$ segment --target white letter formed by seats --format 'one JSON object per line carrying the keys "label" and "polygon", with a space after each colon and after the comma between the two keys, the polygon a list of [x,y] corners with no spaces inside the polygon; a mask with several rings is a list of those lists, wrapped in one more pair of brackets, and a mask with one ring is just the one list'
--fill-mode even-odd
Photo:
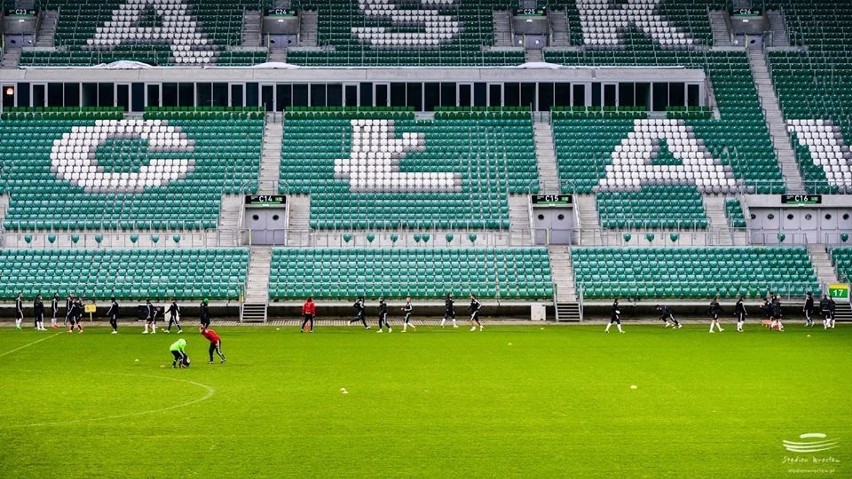
{"label": "white letter formed by seats", "polygon": [[349,192],[460,192],[462,188],[461,176],[457,173],[441,172],[420,172],[404,173],[400,171],[400,159],[409,151],[425,151],[425,141],[423,133],[403,133],[401,139],[395,138],[395,126],[393,120],[380,120],[352,119],[351,123],[353,130],[350,158],[336,159],[334,165],[334,177],[338,179],[349,179]]}
{"label": "white letter formed by seats", "polygon": [[847,145],[843,142],[842,131],[830,120],[804,119],[796,119],[787,121],[789,132],[795,134],[800,145],[807,147],[811,156],[813,163],[822,168],[825,174],[828,184],[837,187],[846,192],[852,191],[852,169],[849,164],[852,160],[852,153]]}
{"label": "white letter formed by seats", "polygon": [[[148,44],[157,43],[170,45],[174,63],[183,64],[209,63],[213,60],[214,50],[212,43],[202,31],[195,17],[190,14],[189,7],[181,0],[128,0],[117,9],[112,11],[112,18],[96,29],[94,37],[87,40],[87,47],[92,48],[111,48],[120,44]],[[139,27],[138,24],[143,13],[150,6],[162,19],[162,27]]]}
{"label": "white letter formed by seats", "polygon": [[451,6],[455,4],[456,0],[421,0],[421,5],[427,8],[411,10],[399,9],[393,0],[358,0],[360,12],[368,18],[375,19],[390,20],[396,25],[424,25],[424,32],[389,32],[383,27],[352,27],[352,34],[358,39],[378,48],[436,48],[442,44],[449,43],[461,33],[460,22],[453,15],[440,15],[438,8]]}
{"label": "white letter formed by seats", "polygon": [[[611,155],[612,163],[606,166],[606,176],[599,183],[597,189],[601,191],[637,191],[644,185],[693,184],[702,192],[727,192],[736,190],[736,182],[730,169],[714,158],[699,139],[695,135],[693,129],[682,120],[666,119],[642,119],[634,121],[634,129],[615,148]],[[651,163],[658,152],[661,139],[665,139],[669,149],[674,157],[682,161],[682,165],[655,165]]]}
{"label": "white letter formed by seats", "polygon": [[148,141],[148,152],[194,152],[194,141],[188,138],[186,134],[177,127],[168,125],[163,120],[148,120],[126,119],[124,120],[99,120],[92,126],[76,126],[54,142],[51,152],[51,169],[58,178],[83,188],[88,193],[136,193],[148,188],[162,187],[175,180],[181,179],[194,170],[195,163],[194,159],[155,159],[149,164],[141,166],[138,172],[107,172],[97,163],[96,156],[97,149],[109,139],[122,139],[141,138]]}
{"label": "white letter formed by seats", "polygon": [[687,46],[695,42],[688,35],[677,28],[670,22],[654,11],[663,0],[629,0],[625,5],[617,5],[613,0],[576,0],[584,37],[584,43],[589,46],[615,46],[623,43],[623,33],[631,24],[648,35],[662,46]]}

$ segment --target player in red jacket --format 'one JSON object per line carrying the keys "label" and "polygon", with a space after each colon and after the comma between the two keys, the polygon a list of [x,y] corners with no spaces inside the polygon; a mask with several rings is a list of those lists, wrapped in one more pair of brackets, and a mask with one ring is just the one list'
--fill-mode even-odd
{"label": "player in red jacket", "polygon": [[304,318],[300,328],[300,332],[305,332],[306,325],[310,322],[310,333],[313,333],[314,325],[314,318],[316,314],[316,307],[312,297],[307,297],[307,299],[303,305],[302,312]]}
{"label": "player in red jacket", "polygon": [[201,326],[199,329],[200,333],[210,342],[209,351],[209,359],[208,364],[213,364],[213,353],[216,352],[221,359],[220,364],[225,363],[226,359],[221,349],[221,337],[213,330]]}

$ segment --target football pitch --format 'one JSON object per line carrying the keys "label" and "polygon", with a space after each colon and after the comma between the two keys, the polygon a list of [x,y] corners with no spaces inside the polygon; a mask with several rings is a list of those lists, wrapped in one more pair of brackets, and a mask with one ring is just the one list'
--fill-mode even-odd
{"label": "football pitch", "polygon": [[422,326],[416,332],[381,334],[355,327],[318,327],[316,334],[300,334],[293,328],[217,326],[228,363],[207,365],[207,343],[195,328],[185,327],[191,368],[172,370],[169,346],[176,334],[141,335],[139,326],[125,326],[117,336],[100,326],[79,334],[0,328],[0,477],[18,478],[345,477],[852,477],[852,414],[847,401],[852,400],[852,329],[846,325],[827,331],[788,321],[786,333],[771,332],[753,322],[739,335],[731,324],[724,333],[708,334],[706,322],[671,331],[659,325],[626,325],[627,334],[603,333],[603,325],[486,326],[485,332]]}

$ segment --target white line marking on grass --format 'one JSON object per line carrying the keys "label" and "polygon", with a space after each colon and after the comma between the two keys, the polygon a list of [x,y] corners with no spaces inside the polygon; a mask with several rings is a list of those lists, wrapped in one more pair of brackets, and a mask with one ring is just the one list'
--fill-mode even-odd
{"label": "white line marking on grass", "polygon": [[158,409],[135,412],[109,416],[61,421],[51,421],[39,423],[21,424],[0,424],[0,429],[7,428],[28,427],[75,424],[99,421],[118,419],[153,414],[157,414],[193,405],[209,399],[214,395],[216,391],[213,387],[193,381],[169,377],[137,374],[120,374],[116,373],[114,375],[134,377],[142,377],[167,380],[184,383],[199,387],[206,391],[205,395],[199,398],[192,400]]}
{"label": "white line marking on grass", "polygon": [[7,352],[0,354],[0,357],[3,357],[13,353],[34,345],[52,338],[60,335],[63,333],[58,333],[51,335],[27,344]]}

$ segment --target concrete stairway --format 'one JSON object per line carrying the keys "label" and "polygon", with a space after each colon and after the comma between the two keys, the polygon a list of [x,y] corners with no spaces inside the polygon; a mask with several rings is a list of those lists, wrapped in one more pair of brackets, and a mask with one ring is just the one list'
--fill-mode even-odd
{"label": "concrete stairway", "polygon": [[843,300],[839,300],[841,301],[836,301],[835,320],[837,322],[852,322],[852,306],[850,303]]}
{"label": "concrete stairway", "polygon": [[817,278],[822,286],[832,283],[838,283],[839,281],[835,270],[828,253],[825,244],[817,243],[817,244],[807,244],[807,251],[816,272]]}
{"label": "concrete stairway", "polygon": [[550,123],[546,121],[537,121],[534,125],[534,137],[535,149],[539,176],[540,194],[560,194],[560,187],[557,164],[552,129]]}
{"label": "concrete stairway", "polygon": [[288,223],[287,246],[294,247],[306,247],[310,246],[310,197],[307,195],[288,195]]}
{"label": "concrete stairway", "polygon": [[55,35],[59,16],[59,12],[55,10],[47,10],[42,12],[42,19],[36,39],[35,47],[55,47]]}
{"label": "concrete stairway", "polygon": [[243,17],[242,37],[241,44],[245,47],[261,47],[261,22],[262,15],[260,11],[256,10],[245,10]]}
{"label": "concrete stairway", "polygon": [[550,261],[552,276],[555,285],[556,293],[556,301],[555,308],[557,321],[578,321],[582,320],[582,311],[578,302],[572,262],[568,247],[564,246],[548,246],[548,254]]}
{"label": "concrete stairway", "polygon": [[239,195],[223,195],[220,207],[220,211],[217,228],[220,232],[229,231],[237,231],[240,227],[243,210],[243,197]]}
{"label": "concrete stairway", "polygon": [[710,195],[706,194],[702,196],[704,205],[709,224],[709,228],[713,231],[719,232],[718,239],[718,246],[733,246],[733,240],[732,236],[724,233],[731,230],[729,226],[725,210],[725,197],[722,195]]}
{"label": "concrete stairway", "polygon": [[21,55],[21,50],[17,48],[8,48],[3,52],[2,63],[2,67],[9,68],[13,68],[18,67]]}
{"label": "concrete stairway", "polygon": [[497,47],[512,47],[513,45],[511,29],[511,13],[507,10],[495,10],[492,14],[493,24],[494,46]]}
{"label": "concrete stairway", "polygon": [[287,59],[287,50],[282,50],[274,49],[269,51],[268,60],[270,62],[286,63]]}
{"label": "concrete stairway", "polygon": [[252,246],[251,250],[244,302],[241,308],[241,322],[267,322],[267,314],[269,277],[271,267],[272,248],[268,246]]}
{"label": "concrete stairway", "polygon": [[[7,214],[9,202],[9,198],[8,195],[0,195],[0,234],[3,230],[2,224],[3,225],[5,221],[5,215]],[[8,246],[1,243],[0,242],[0,246]],[[0,235],[0,238],[2,238],[2,235]]]}
{"label": "concrete stairway", "polygon": [[318,20],[318,12],[315,10],[301,10],[299,13],[300,24],[299,45],[301,47],[315,47],[319,44],[317,42]]}
{"label": "concrete stairway", "polygon": [[728,24],[728,12],[717,10],[713,10],[709,12],[709,21],[710,23],[714,47],[731,47],[733,46],[731,33]]}
{"label": "concrete stairway", "polygon": [[769,29],[772,35],[771,40],[771,47],[791,47],[789,32],[787,27],[786,20],[782,12],[777,10],[767,10],[766,15],[769,22]]}
{"label": "concrete stairway", "polygon": [[580,245],[587,246],[598,244],[598,234],[601,228],[597,209],[596,198],[595,194],[578,194],[574,196],[574,205],[577,210],[580,230]]}
{"label": "concrete stairway", "polygon": [[259,194],[279,194],[279,189],[281,155],[283,131],[283,123],[276,121],[273,114],[267,114],[264,131],[261,161],[259,179]]}
{"label": "concrete stairway", "polygon": [[530,213],[529,197],[526,195],[510,195],[508,199],[509,207],[510,226],[511,246],[527,246],[532,245],[532,234],[530,219]]}
{"label": "concrete stairway", "polygon": [[574,277],[574,272],[571,258],[568,246],[558,245],[549,245],[548,251],[553,279],[556,286],[556,298],[557,302],[577,302],[577,295]]}
{"label": "concrete stairway", "polygon": [[543,62],[543,53],[541,49],[526,49],[525,52],[525,62]]}
{"label": "concrete stairway", "polygon": [[759,49],[749,49],[748,55],[752,73],[756,84],[760,100],[772,141],[775,152],[781,167],[781,171],[785,181],[787,193],[794,194],[804,194],[805,190],[791,142],[774,88],[768,70],[766,57],[763,51]]}
{"label": "concrete stairway", "polygon": [[555,47],[566,47],[570,46],[569,24],[566,11],[564,10],[552,10],[548,11],[547,16],[550,26],[551,31],[550,46]]}

